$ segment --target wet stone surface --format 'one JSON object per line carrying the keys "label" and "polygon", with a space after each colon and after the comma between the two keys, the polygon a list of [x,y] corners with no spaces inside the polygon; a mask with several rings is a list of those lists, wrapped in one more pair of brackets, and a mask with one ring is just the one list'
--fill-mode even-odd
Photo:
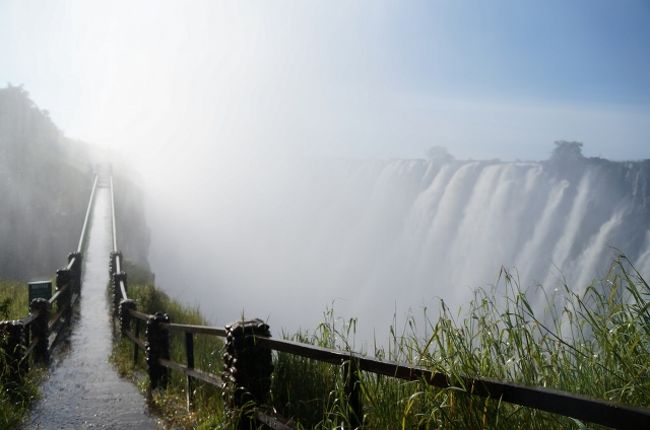
{"label": "wet stone surface", "polygon": [[109,254],[112,243],[110,217],[110,197],[107,189],[98,187],[95,206],[92,216],[88,247],[84,257],[84,268],[80,306],[67,341],[54,356],[48,379],[41,384],[41,399],[34,405],[31,415],[25,422],[24,429],[161,429],[154,419],[148,415],[145,400],[132,383],[120,377],[109,362],[112,338],[109,304],[106,294]]}

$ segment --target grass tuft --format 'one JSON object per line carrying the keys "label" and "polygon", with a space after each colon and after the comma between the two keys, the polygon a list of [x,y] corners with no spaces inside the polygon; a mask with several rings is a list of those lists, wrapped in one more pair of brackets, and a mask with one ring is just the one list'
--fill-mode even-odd
{"label": "grass tuft", "polygon": [[[415,318],[410,317],[402,330],[392,326],[388,345],[375,347],[374,356],[425,367],[447,374],[459,381],[461,376],[493,378],[533,386],[547,387],[644,408],[650,403],[650,313],[648,285],[625,257],[621,256],[613,264],[605,279],[595,281],[579,294],[566,285],[549,293],[540,288],[523,290],[513,275],[503,269],[498,285],[489,290],[478,289],[466,309],[455,316],[442,301],[435,321],[425,316],[423,323],[430,335],[424,338]],[[361,376],[364,428],[372,429],[393,428],[471,428],[494,429],[527,428],[540,429],[599,428],[588,423],[506,403],[472,396],[463,389],[439,389],[417,381],[407,382],[363,372]],[[273,387],[275,407],[307,428],[331,429],[347,424],[347,415],[340,368],[279,353]],[[304,342],[344,349],[353,342],[353,324],[341,323],[330,310],[325,316],[325,322],[311,335],[302,333],[292,338]],[[312,403],[315,408],[302,407]]]}

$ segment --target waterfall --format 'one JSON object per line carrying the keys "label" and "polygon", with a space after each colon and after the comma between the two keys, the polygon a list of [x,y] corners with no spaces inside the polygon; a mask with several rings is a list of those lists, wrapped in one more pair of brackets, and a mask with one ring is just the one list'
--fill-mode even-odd
{"label": "waterfall", "polygon": [[[293,164],[251,163],[226,183],[211,179],[213,196],[220,196],[218,210],[206,202],[192,210],[193,224],[202,226],[192,241],[176,236],[164,247],[164,223],[152,223],[153,248],[196,249],[199,237],[207,236],[214,245],[196,252],[191,260],[197,270],[183,277],[160,257],[152,256],[154,269],[163,288],[182,288],[185,295],[192,291],[210,316],[223,323],[240,317],[242,308],[248,316],[270,317],[270,323],[291,329],[316,326],[325,307],[334,301],[336,310],[380,331],[391,322],[394,312],[399,316],[423,306],[436,307],[440,297],[453,309],[467,303],[474,289],[494,284],[503,265],[517,275],[522,287],[541,285],[551,289],[564,282],[577,293],[595,278],[604,275],[616,254],[623,251],[645,277],[650,274],[650,161],[614,162],[600,159],[580,158],[537,162],[426,160],[395,160],[379,161],[347,160],[313,161]],[[174,287],[187,282],[189,276],[192,288]]]}

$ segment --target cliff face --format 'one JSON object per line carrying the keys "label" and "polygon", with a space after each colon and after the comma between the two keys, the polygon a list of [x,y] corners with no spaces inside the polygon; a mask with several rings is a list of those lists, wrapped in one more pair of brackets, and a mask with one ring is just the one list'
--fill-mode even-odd
{"label": "cliff face", "polygon": [[381,284],[392,278],[392,284],[401,284],[405,280],[424,296],[434,283],[455,290],[483,285],[493,282],[500,266],[515,267],[524,285],[540,283],[552,288],[563,278],[575,289],[583,288],[594,277],[603,273],[618,250],[625,253],[643,273],[650,274],[650,187],[650,161],[620,162],[579,157],[554,157],[547,161],[536,163],[513,163],[494,161],[393,161],[377,167],[367,191],[369,198],[364,220],[357,223],[365,239],[377,244],[371,247],[374,261],[365,264],[384,272],[372,278]]}
{"label": "cliff face", "polygon": [[36,107],[22,87],[8,87],[0,90],[0,198],[3,202],[0,206],[0,277],[20,279],[48,276],[65,263],[67,254],[76,249],[91,184],[92,172],[90,163],[71,162],[73,152],[76,159],[87,159],[79,150],[80,146],[67,140],[52,122],[46,112]]}
{"label": "cliff face", "polygon": [[[50,119],[47,111],[39,109],[32,101],[27,92],[20,87],[9,86],[0,90],[0,278],[25,280],[51,276],[55,270],[65,264],[67,254],[76,249],[94,176],[91,149],[83,143],[67,139]],[[143,201],[136,193],[125,193],[128,201],[126,214],[132,227],[126,228],[125,241],[134,243],[126,247],[138,258],[130,257],[141,263],[145,263],[148,250],[148,238],[144,224]],[[118,180],[129,188],[127,180]]]}

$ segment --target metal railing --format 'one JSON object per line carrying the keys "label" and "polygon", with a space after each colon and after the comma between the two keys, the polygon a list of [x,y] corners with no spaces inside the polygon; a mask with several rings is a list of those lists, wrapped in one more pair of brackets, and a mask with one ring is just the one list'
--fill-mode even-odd
{"label": "metal railing", "polygon": [[[179,372],[187,378],[186,392],[188,409],[192,410],[195,380],[216,386],[223,390],[228,407],[234,410],[248,409],[247,417],[274,429],[293,429],[291,421],[274,413],[272,408],[266,406],[269,397],[271,373],[273,368],[271,350],[343,367],[345,376],[345,390],[348,401],[349,419],[352,428],[361,427],[363,418],[360,383],[361,371],[408,381],[417,381],[444,389],[452,388],[470,395],[493,399],[499,402],[505,402],[609,427],[625,429],[650,428],[650,410],[624,405],[542,387],[533,387],[481,377],[453,376],[422,367],[372,358],[354,352],[337,350],[291,341],[271,338],[269,327],[260,320],[242,321],[223,327],[214,327],[172,323],[164,313],[146,314],[136,310],[137,304],[127,296],[127,279],[122,267],[122,255],[118,252],[114,217],[113,222],[114,251],[111,255],[110,270],[112,278],[113,312],[121,334],[133,343],[133,359],[136,364],[141,350],[145,355],[151,390],[167,384],[169,370]],[[224,370],[220,376],[195,367],[194,352],[194,336],[198,334],[225,338]],[[170,331],[184,334],[185,364],[170,360]],[[111,200],[115,217],[113,190],[111,184]]]}
{"label": "metal railing", "polygon": [[19,320],[0,321],[0,333],[5,333],[3,343],[1,347],[5,355],[7,365],[11,370],[6,376],[18,382],[30,368],[30,356],[34,363],[45,364],[49,362],[50,354],[62,337],[63,330],[71,324],[73,306],[78,300],[81,291],[82,253],[86,247],[90,214],[93,206],[98,177],[95,175],[76,251],[68,254],[68,262],[66,266],[56,271],[55,285],[57,289],[50,299],[36,298],[29,303],[29,315]]}
{"label": "metal railing", "polygon": [[115,210],[113,179],[111,175],[110,180],[110,188],[112,223],[112,233],[113,251],[111,254],[111,266],[110,268],[111,280],[119,291],[115,291],[113,295],[114,299],[114,307],[118,307],[120,300],[126,300],[128,299],[126,287],[126,275],[122,268],[122,256],[117,247],[117,234]]}

